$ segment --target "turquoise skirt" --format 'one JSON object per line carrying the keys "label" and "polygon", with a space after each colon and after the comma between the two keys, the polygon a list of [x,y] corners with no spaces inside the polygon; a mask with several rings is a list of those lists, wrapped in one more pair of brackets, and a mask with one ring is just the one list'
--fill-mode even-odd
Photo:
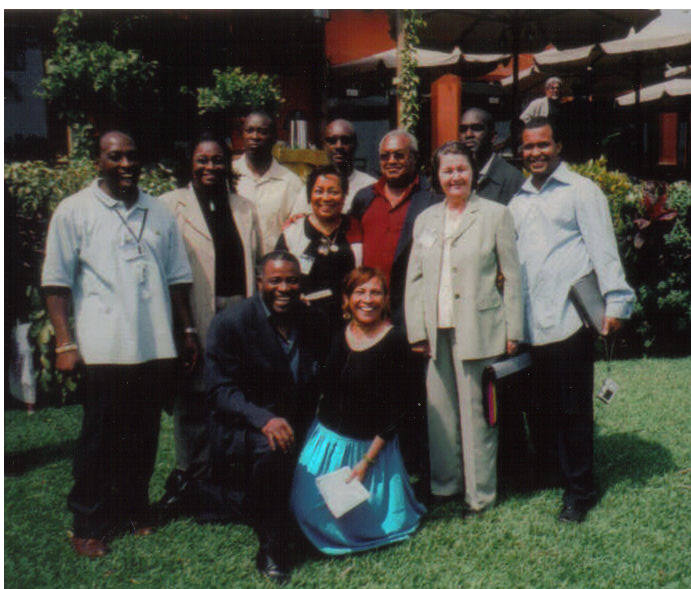
{"label": "turquoise skirt", "polygon": [[316,421],[312,425],[298,462],[291,493],[291,508],[303,532],[315,547],[325,554],[337,555],[366,550],[407,539],[418,527],[422,516],[426,511],[425,507],[417,501],[410,485],[400,452],[397,437],[389,441],[380,452],[375,463],[369,467],[363,483],[371,494],[370,499],[337,519],[330,513],[316,485],[315,478],[345,466],[354,467],[363,457],[369,448],[372,441],[352,439],[338,434]]}

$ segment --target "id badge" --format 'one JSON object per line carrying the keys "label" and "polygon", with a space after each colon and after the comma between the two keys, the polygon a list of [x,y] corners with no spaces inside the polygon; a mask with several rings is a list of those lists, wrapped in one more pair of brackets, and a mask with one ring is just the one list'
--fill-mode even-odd
{"label": "id badge", "polygon": [[615,381],[608,377],[604,380],[600,389],[597,394],[597,398],[605,404],[609,404],[615,395],[618,389],[618,385]]}
{"label": "id badge", "polygon": [[133,241],[126,241],[121,247],[125,261],[130,261],[137,260],[143,256],[143,251],[141,245]]}

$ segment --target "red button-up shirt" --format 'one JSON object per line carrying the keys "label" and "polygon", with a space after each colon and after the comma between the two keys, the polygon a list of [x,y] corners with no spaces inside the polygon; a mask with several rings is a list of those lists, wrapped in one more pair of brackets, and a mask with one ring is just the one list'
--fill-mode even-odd
{"label": "red button-up shirt", "polygon": [[382,176],[373,186],[374,198],[362,217],[360,225],[363,248],[363,265],[380,269],[389,281],[398,242],[405,220],[410,203],[410,195],[419,184],[419,176],[406,188],[401,200],[395,207],[391,206],[384,193],[385,180]]}

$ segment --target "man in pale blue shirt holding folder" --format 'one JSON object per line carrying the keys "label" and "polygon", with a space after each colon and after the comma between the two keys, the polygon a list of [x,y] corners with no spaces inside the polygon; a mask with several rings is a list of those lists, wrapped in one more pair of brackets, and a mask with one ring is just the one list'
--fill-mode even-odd
{"label": "man in pale blue shirt holding folder", "polygon": [[631,314],[635,294],[626,282],[618,253],[607,198],[593,182],[571,171],[560,158],[561,144],[553,126],[546,117],[537,117],[526,124],[522,137],[522,152],[525,166],[531,174],[509,204],[518,234],[518,248],[523,278],[526,329],[532,348],[535,377],[529,414],[530,434],[536,449],[538,473],[546,479],[553,475],[561,476],[565,487],[560,521],[582,522],[597,497],[593,476],[593,393],[594,337],[585,329],[569,296],[570,286],[580,278],[594,271],[606,306],[602,335],[613,334]]}

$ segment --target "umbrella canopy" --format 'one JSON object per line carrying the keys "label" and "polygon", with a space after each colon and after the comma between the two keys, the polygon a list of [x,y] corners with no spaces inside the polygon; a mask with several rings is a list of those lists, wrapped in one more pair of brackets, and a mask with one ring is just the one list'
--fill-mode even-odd
{"label": "umbrella canopy", "polygon": [[[691,95],[691,78],[676,78],[646,87],[640,90],[640,103],[651,102],[661,99],[665,96],[671,97],[675,97]],[[635,104],[636,100],[636,92],[632,91],[616,98],[617,104],[621,106],[630,106]]]}
{"label": "umbrella canopy", "polygon": [[670,11],[657,19],[638,33],[631,31],[628,36],[622,39],[579,47],[567,50],[552,49],[535,54],[534,59],[540,71],[546,74],[568,76],[588,75],[592,78],[593,92],[597,94],[615,93],[631,86],[637,81],[644,82],[662,78],[664,74],[664,68],[667,63],[686,64],[691,60],[691,11]]}
{"label": "umbrella canopy", "polygon": [[[518,53],[539,51],[550,43],[561,49],[597,43],[625,35],[633,27],[636,31],[660,14],[657,10],[545,10],[509,9],[445,10],[425,9],[420,11],[427,24],[419,34],[421,44],[427,47],[435,48],[459,46],[463,52],[483,53],[511,53],[514,59],[514,78],[518,79]],[[518,117],[518,84],[513,84],[512,98],[514,117]]]}
{"label": "umbrella canopy", "polygon": [[481,53],[532,52],[542,50],[549,42],[560,48],[576,47],[625,36],[631,27],[637,30],[660,14],[657,10],[554,10],[502,9],[448,10],[429,10],[420,11],[428,25],[419,33],[421,43],[428,47],[443,47],[458,46],[464,51]]}
{"label": "umbrella canopy", "polygon": [[[458,64],[467,64],[471,65],[482,64],[493,67],[498,63],[509,58],[507,54],[493,54],[485,55],[463,54],[458,47],[454,47],[450,53],[422,48],[414,49],[416,56],[418,67],[426,68],[452,66]],[[389,69],[395,69],[397,65],[397,51],[395,48],[331,67],[334,71],[345,73],[365,72],[374,71],[383,66]]]}

